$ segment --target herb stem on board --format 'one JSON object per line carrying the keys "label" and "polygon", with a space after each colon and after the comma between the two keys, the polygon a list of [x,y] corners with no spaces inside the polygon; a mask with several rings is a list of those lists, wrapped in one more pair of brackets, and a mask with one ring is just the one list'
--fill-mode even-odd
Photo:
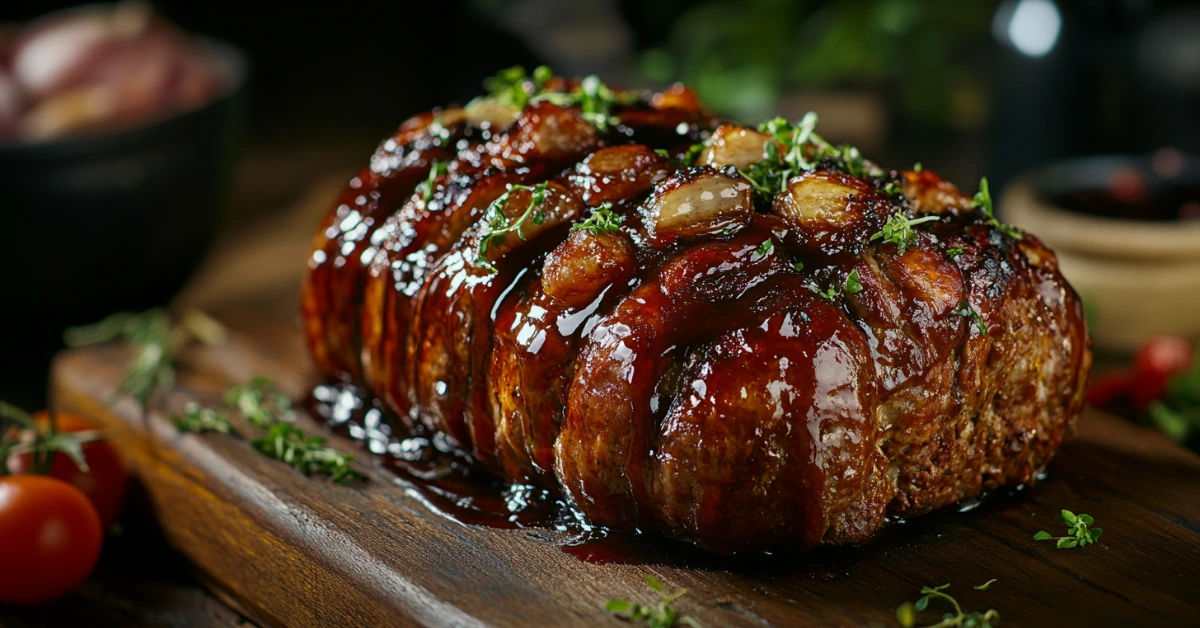
{"label": "herb stem on board", "polygon": [[174,326],[166,309],[157,308],[139,313],[123,312],[112,315],[95,324],[67,329],[64,333],[64,341],[68,346],[76,347],[113,342],[125,342],[134,348],[134,355],[115,394],[131,396],[144,408],[157,390],[174,386],[178,354],[189,342],[196,341],[212,345],[224,343],[227,334],[219,323],[199,311],[187,311]]}
{"label": "herb stem on board", "polygon": [[[943,615],[942,621],[924,628],[992,628],[1000,623],[1000,615],[996,610],[990,609],[985,612],[964,612],[955,598],[944,592],[951,584],[947,584],[935,587],[922,587],[921,591],[923,595],[914,603],[906,602],[896,609],[896,620],[905,628],[915,628],[917,620],[917,613],[925,611],[932,600],[940,599],[950,604],[955,609],[953,613],[948,612]],[[974,589],[982,591],[998,580],[992,579]]]}
{"label": "herb stem on board", "polygon": [[610,599],[605,605],[605,610],[631,623],[640,623],[645,625],[649,628],[671,628],[677,626],[689,626],[695,628],[699,628],[700,624],[692,618],[680,615],[670,606],[673,602],[687,593],[686,589],[681,589],[673,593],[668,594],[663,585],[655,576],[647,574],[645,578],[646,585],[660,595],[660,601],[656,607],[650,607],[620,599]]}
{"label": "herb stem on board", "polygon": [[1070,511],[1064,509],[1056,519],[1068,526],[1068,536],[1056,537],[1045,531],[1040,531],[1034,536],[1034,540],[1040,541],[1045,540],[1055,540],[1057,549],[1068,549],[1097,543],[1102,533],[1102,528],[1091,527],[1094,523],[1093,518],[1086,514],[1076,515]]}

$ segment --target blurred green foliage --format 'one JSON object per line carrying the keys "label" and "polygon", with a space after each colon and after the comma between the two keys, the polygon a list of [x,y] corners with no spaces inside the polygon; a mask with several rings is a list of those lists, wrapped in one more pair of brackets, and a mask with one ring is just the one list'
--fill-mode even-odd
{"label": "blurred green foliage", "polygon": [[885,99],[897,106],[898,113],[938,127],[967,128],[979,125],[986,117],[986,84],[967,62],[980,56],[972,53],[984,44],[993,3],[956,0],[846,0],[835,2],[772,0],[717,0],[686,7],[684,2],[668,0],[651,4],[655,13],[670,19],[665,39],[640,54],[640,71],[649,79],[662,82],[682,80],[697,90],[703,100],[722,113],[749,120],[767,117],[782,94],[797,90],[826,89],[886,90]]}

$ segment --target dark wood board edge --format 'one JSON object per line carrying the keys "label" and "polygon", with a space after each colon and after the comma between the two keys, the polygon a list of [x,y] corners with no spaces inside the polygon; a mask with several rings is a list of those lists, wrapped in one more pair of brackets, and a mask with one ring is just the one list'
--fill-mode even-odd
{"label": "dark wood board edge", "polygon": [[[1167,625],[1200,616],[1200,459],[1157,435],[1110,417],[1088,416],[1078,437],[1051,467],[1053,481],[1035,487],[1020,499],[985,503],[986,516],[948,514],[906,524],[897,541],[882,540],[860,549],[839,549],[799,559],[798,571],[691,570],[659,566],[605,566],[582,563],[519,531],[463,527],[431,514],[370,465],[363,465],[371,483],[359,488],[336,487],[302,477],[249,451],[244,441],[219,435],[179,436],[158,411],[144,424],[133,403],[107,404],[107,396],[121,376],[123,354],[109,347],[62,354],[53,371],[59,408],[82,411],[105,421],[148,485],[169,539],[256,621],[273,625],[333,625],[349,621],[372,625],[545,625],[592,625],[606,618],[600,607],[608,596],[652,601],[640,584],[646,572],[693,592],[677,606],[706,620],[706,625],[893,624],[892,610],[924,584],[941,584],[952,575],[961,601],[982,597],[968,589],[1002,571],[1011,588],[993,588],[985,603],[1007,610],[1006,624],[1062,614],[1073,590],[1089,601],[1091,616],[1112,618],[1112,624]],[[188,398],[212,404],[228,384],[263,372],[297,395],[309,379],[305,368],[278,362],[252,342],[237,340],[230,346],[191,353],[180,386],[159,408],[176,409]],[[1030,542],[1031,520],[1050,529],[1055,508],[1079,505],[1092,515],[1109,506],[1126,531],[1118,544],[1067,553]],[[1093,471],[1114,483],[1126,472],[1120,465],[1138,465],[1154,481],[1135,484],[1140,494],[1132,495],[1087,477]],[[1101,517],[1110,540],[1115,531]]]}

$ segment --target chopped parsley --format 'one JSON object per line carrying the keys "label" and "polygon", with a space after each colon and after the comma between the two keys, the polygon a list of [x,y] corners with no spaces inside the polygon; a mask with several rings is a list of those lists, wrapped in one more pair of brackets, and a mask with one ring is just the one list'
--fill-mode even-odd
{"label": "chopped parsley", "polygon": [[847,294],[856,294],[862,291],[863,287],[859,279],[857,269],[854,269],[847,277],[845,283],[845,289]]}
{"label": "chopped parsley", "polygon": [[[547,183],[543,182],[533,187],[521,185],[509,185],[507,191],[490,204],[484,217],[489,230],[480,238],[476,254],[475,265],[485,268],[494,273],[499,271],[486,260],[486,251],[492,243],[500,244],[504,242],[508,233],[515,232],[523,241],[525,237],[522,228],[526,221],[531,221],[535,225],[540,225],[544,220],[544,215],[541,209],[545,200]],[[519,189],[532,192],[529,205],[519,217],[510,223],[503,209],[511,194]]]}
{"label": "chopped parsley", "polygon": [[799,272],[803,270],[804,266],[803,262],[794,262],[792,265],[795,270]]}
{"label": "chopped parsley", "polygon": [[938,216],[927,216],[917,219],[910,218],[902,211],[898,211],[887,220],[881,230],[870,237],[870,241],[882,240],[896,245],[902,254],[907,247],[916,243],[917,236],[912,227],[919,224],[939,220]]}
{"label": "chopped parsley", "polygon": [[959,256],[963,254],[965,248],[961,247],[954,247],[946,250],[946,255],[951,259],[955,259]]}
{"label": "chopped parsley", "polygon": [[986,177],[981,179],[980,188],[973,199],[973,203],[976,208],[982,209],[990,224],[1002,234],[1014,240],[1019,240],[1023,237],[1023,233],[1017,228],[1001,222],[996,216]]}
{"label": "chopped parsley", "polygon": [[765,257],[774,251],[774,245],[772,239],[769,238],[756,248],[755,254],[760,257]]}
{"label": "chopped parsley", "polygon": [[809,284],[808,287],[814,293],[830,301],[834,301],[838,294],[835,288],[831,286],[827,290],[823,291],[819,290],[816,285]]}
{"label": "chopped parsley", "polygon": [[622,216],[612,211],[612,204],[607,202],[594,209],[591,215],[585,221],[574,224],[571,228],[572,231],[586,231],[592,235],[598,235],[619,230],[623,220]]}
{"label": "chopped parsley", "polygon": [[883,193],[889,196],[896,196],[902,194],[902,186],[895,181],[888,181],[882,189]]}

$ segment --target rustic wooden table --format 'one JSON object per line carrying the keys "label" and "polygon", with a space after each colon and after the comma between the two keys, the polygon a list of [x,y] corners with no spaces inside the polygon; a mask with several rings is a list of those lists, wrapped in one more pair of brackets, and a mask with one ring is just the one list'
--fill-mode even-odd
{"label": "rustic wooden table", "polygon": [[[560,550],[561,535],[551,530],[500,530],[461,525],[432,513],[407,486],[366,460],[358,467],[369,476],[366,485],[343,488],[303,477],[255,453],[238,436],[177,434],[164,417],[190,399],[214,404],[223,388],[262,372],[298,396],[312,380],[296,327],[297,260],[304,257],[310,220],[296,220],[229,242],[181,299],[182,306],[201,305],[236,332],[232,344],[189,352],[178,390],[162,398],[147,420],[128,401],[112,406],[107,395],[120,379],[125,354],[114,346],[61,355],[54,372],[55,396],[64,409],[80,410],[104,420],[143,481],[148,502],[170,546],[188,558],[188,567],[245,616],[261,624],[328,626],[351,622],[362,625],[594,625],[608,620],[601,604],[610,596],[653,602],[641,581],[650,572],[671,586],[690,589],[677,608],[709,625],[895,625],[894,608],[917,598],[919,586],[952,583],[951,592],[971,610],[998,609],[1007,625],[1190,625],[1200,619],[1200,459],[1154,432],[1093,412],[1050,466],[1048,480],[1014,495],[996,495],[966,513],[943,512],[891,527],[865,547],[820,550],[806,556],[753,561],[691,557],[671,551],[647,565],[600,565],[583,562]],[[1099,546],[1063,551],[1031,539],[1037,529],[1060,530],[1052,518],[1062,507],[1091,514],[1106,531]],[[148,619],[150,625],[231,625],[238,615],[204,597],[200,611],[219,617],[210,623]],[[14,625],[56,624],[79,617],[61,606],[42,615],[0,615]],[[984,593],[970,588],[992,577],[1000,580]],[[159,596],[136,588],[127,600]],[[943,609],[920,616],[929,624]],[[319,430],[306,416],[301,425]],[[88,587],[72,599],[87,599]],[[185,584],[182,596],[197,594]]]}

